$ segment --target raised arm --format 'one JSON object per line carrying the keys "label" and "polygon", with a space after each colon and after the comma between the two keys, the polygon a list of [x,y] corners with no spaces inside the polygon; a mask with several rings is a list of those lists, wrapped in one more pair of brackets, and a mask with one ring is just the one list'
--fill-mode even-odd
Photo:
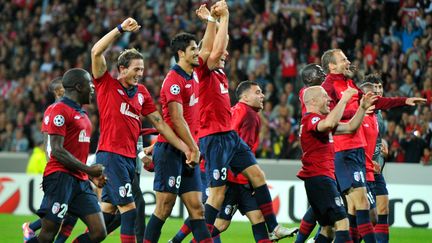
{"label": "raised arm", "polygon": [[92,73],[94,78],[100,78],[104,74],[107,69],[107,66],[105,58],[103,54],[108,47],[124,32],[135,32],[139,30],[141,26],[132,18],[127,18],[129,19],[124,20],[122,24],[119,25],[101,38],[98,42],[96,42],[91,51],[91,55]]}
{"label": "raised arm", "polygon": [[219,1],[214,9],[215,13],[220,13],[220,19],[219,28],[216,34],[212,49],[210,54],[207,60],[207,65],[210,70],[212,70],[216,68],[221,58],[225,52],[228,44],[228,34],[229,14],[227,5],[225,1]]}
{"label": "raised arm", "polygon": [[350,87],[344,91],[342,96],[338,103],[336,105],[327,116],[327,117],[318,124],[317,129],[320,132],[324,132],[329,131],[335,128],[338,124],[344,113],[344,112],[346,105],[349,101],[353,95],[357,93],[357,90],[353,88]]}
{"label": "raised arm", "polygon": [[216,5],[212,5],[212,12],[211,12],[207,9],[205,4],[203,4],[196,11],[197,16],[203,21],[207,21],[207,26],[205,32],[205,33],[201,42],[201,46],[199,54],[204,63],[206,62],[212,50],[217,26],[216,17],[214,9],[215,9]]}
{"label": "raised arm", "polygon": [[354,116],[349,122],[345,123],[339,123],[336,129],[335,134],[343,134],[352,133],[356,131],[362,123],[367,110],[370,107],[374,105],[372,104],[376,101],[378,97],[372,94],[372,92],[370,92],[363,96],[361,100],[360,105],[356,112]]}

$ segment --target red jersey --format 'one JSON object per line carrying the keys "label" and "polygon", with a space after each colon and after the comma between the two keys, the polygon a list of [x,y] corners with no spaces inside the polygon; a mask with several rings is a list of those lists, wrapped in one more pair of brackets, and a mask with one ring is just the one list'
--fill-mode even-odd
{"label": "red jersey", "polygon": [[[254,153],[258,147],[259,143],[259,134],[261,126],[261,120],[258,114],[258,112],[248,105],[241,102],[239,102],[231,108],[232,116],[232,127],[246,143],[251,149]],[[228,181],[233,182],[239,184],[248,184],[248,179],[244,176],[242,174],[234,175],[231,170],[229,170],[228,177]]]}
{"label": "red jersey", "polygon": [[[91,133],[92,129],[91,123],[87,115],[77,103],[65,97],[60,101],[52,106],[50,115],[49,113],[50,121],[47,127],[47,133],[50,135],[59,135],[64,137],[64,142],[63,147],[70,153],[84,164],[86,164],[89,151]],[[46,176],[59,171],[67,173],[81,180],[88,180],[88,175],[81,171],[72,171],[67,168],[54,157],[49,154],[49,159],[43,175]],[[50,146],[49,139],[46,147]]]}
{"label": "red jersey", "polygon": [[299,99],[301,106],[301,113],[302,115],[306,113],[306,109],[303,99],[304,92],[306,88],[309,88],[307,87],[303,87],[299,92]]}
{"label": "red jersey", "polygon": [[156,111],[156,107],[147,89],[142,84],[137,84],[136,91],[131,98],[117,79],[115,79],[106,71],[103,76],[94,80],[100,118],[100,136],[98,146],[98,151],[103,151],[115,153],[127,157],[132,158],[136,158],[136,146],[141,128],[140,114],[144,116]]}
{"label": "red jersey", "polygon": [[[173,124],[170,118],[168,104],[171,102],[176,102],[182,105],[184,118],[188,125],[191,133],[196,142],[198,139],[199,122],[198,115],[199,109],[198,105],[199,93],[199,84],[198,77],[194,71],[191,76],[185,72],[179,65],[175,65],[168,73],[162,85],[160,93],[160,102],[162,106],[162,113],[164,119],[169,126],[173,128]],[[157,141],[160,142],[167,142],[167,140],[160,134]]]}
{"label": "red jersey", "polygon": [[[359,106],[359,102],[363,94],[363,93],[355,84],[351,79],[347,78],[342,74],[333,74],[329,73],[326,77],[325,81],[322,83],[322,87],[324,88],[331,99],[330,107],[331,111],[341,99],[343,91],[350,87],[354,88],[358,90],[358,94],[354,95],[347,104],[343,115],[341,121],[346,122],[352,118],[356,112]],[[361,126],[355,133],[350,134],[334,135],[335,149],[336,152],[351,149],[366,147],[366,143]],[[401,97],[393,98],[379,97],[375,104],[375,109],[384,110],[399,106],[405,105],[406,98],[399,98]]]}
{"label": "red jersey", "polygon": [[302,163],[302,167],[297,175],[300,179],[304,179],[316,176],[326,176],[335,179],[334,170],[335,172],[334,161],[334,153],[335,153],[333,141],[332,131],[324,132],[318,132],[317,127],[321,119],[322,121],[326,116],[314,113],[305,113],[301,120],[301,125],[299,135],[303,154],[301,159]]}
{"label": "red jersey", "polygon": [[228,80],[222,69],[210,70],[200,57],[199,59],[200,66],[195,69],[199,79],[200,109],[200,123],[199,138],[212,134],[230,131],[232,130],[231,125],[231,109]]}
{"label": "red jersey", "polygon": [[43,121],[41,125],[41,131],[42,133],[46,133],[47,131],[48,125],[50,121],[50,115],[52,108],[56,103],[54,103],[49,106],[48,106],[43,115]]}
{"label": "red jersey", "polygon": [[365,154],[366,160],[366,180],[369,181],[375,181],[374,176],[374,166],[372,160],[373,155],[375,151],[377,137],[379,132],[377,119],[375,114],[370,114],[365,116],[362,124],[364,136],[366,140]]}

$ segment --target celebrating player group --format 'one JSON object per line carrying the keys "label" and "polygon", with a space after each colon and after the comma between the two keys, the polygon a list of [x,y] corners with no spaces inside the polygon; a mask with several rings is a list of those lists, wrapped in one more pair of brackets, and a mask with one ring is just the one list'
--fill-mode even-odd
{"label": "celebrating player group", "polygon": [[[172,38],[170,46],[176,62],[165,76],[159,93],[160,113],[146,87],[141,82],[145,69],[143,55],[132,46],[119,53],[116,63],[118,74],[115,78],[109,71],[104,52],[126,32],[140,32],[141,26],[134,18],[127,18],[96,42],[91,51],[91,72],[78,68],[70,69],[52,84],[63,88],[64,93],[44,114],[45,149],[49,160],[43,176],[44,197],[38,212],[41,220],[23,224],[24,242],[65,242],[78,217],[89,228],[72,242],[102,242],[110,232],[120,227],[120,243],[158,243],[165,222],[170,215],[178,195],[186,207],[189,216],[169,242],[180,242],[191,232],[194,242],[221,242],[220,234],[227,229],[236,210],[247,216],[252,226],[252,238],[258,243],[273,242],[289,237],[296,237],[296,242],[305,242],[318,222],[320,229],[314,238],[315,242],[389,242],[388,211],[388,194],[382,171],[386,146],[382,141],[383,123],[380,110],[426,102],[421,98],[383,98],[382,82],[378,74],[367,75],[358,87],[353,80],[353,68],[341,49],[326,50],[321,58],[321,66],[312,63],[303,68],[300,79],[306,84],[298,96],[303,110],[299,135],[302,149],[302,166],[297,176],[303,181],[310,206],[301,222],[300,228],[288,228],[278,223],[264,173],[257,162],[254,153],[258,146],[261,123],[259,113],[263,108],[264,95],[258,83],[246,80],[238,83],[235,94],[239,102],[232,108],[229,91],[230,83],[224,70],[228,53],[229,8],[225,1],[218,1],[211,6],[201,5],[195,12],[198,18],[207,25],[201,41],[190,33],[179,33]],[[141,191],[137,182],[142,163],[147,170],[154,171],[153,189],[156,196],[156,206],[146,226]],[[83,105],[88,104],[94,94],[99,113],[100,135],[94,163],[87,164],[92,126]],[[156,143],[144,149],[139,141],[142,134],[159,133]],[[142,130],[142,118],[146,119],[155,127],[154,131]]]}

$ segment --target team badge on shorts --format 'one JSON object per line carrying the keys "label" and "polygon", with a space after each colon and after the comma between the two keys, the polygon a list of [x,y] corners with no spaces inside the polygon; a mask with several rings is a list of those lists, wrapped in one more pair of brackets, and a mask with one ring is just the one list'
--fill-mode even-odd
{"label": "team badge on shorts", "polygon": [[172,187],[174,186],[176,181],[174,176],[170,176],[172,177],[169,177],[168,184],[171,188]]}
{"label": "team badge on shorts", "polygon": [[363,172],[361,171],[357,171],[355,172],[354,173],[354,178],[357,182],[361,182],[359,181],[363,182],[365,181],[364,178]]}
{"label": "team badge on shorts", "polygon": [[119,189],[119,194],[121,197],[125,197],[126,195],[126,188],[124,186],[120,186]]}
{"label": "team badge on shorts", "polygon": [[227,205],[224,210],[224,211],[226,215],[230,215],[232,213],[232,209],[233,209],[231,205]]}
{"label": "team badge on shorts", "polygon": [[339,196],[340,197],[335,197],[335,204],[340,207],[341,206],[343,205],[343,201],[341,197]]}
{"label": "team badge on shorts", "polygon": [[213,177],[216,181],[217,180],[220,178],[220,173],[218,169],[214,169],[216,170],[213,170]]}
{"label": "team badge on shorts", "polygon": [[60,204],[57,202],[55,202],[52,207],[52,212],[53,214],[57,214],[59,212],[60,208]]}

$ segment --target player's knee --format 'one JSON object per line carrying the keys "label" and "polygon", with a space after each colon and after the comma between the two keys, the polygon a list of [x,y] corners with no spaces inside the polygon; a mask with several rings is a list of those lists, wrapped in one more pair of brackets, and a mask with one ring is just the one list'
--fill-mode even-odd
{"label": "player's knee", "polygon": [[101,224],[101,227],[98,227],[91,232],[89,232],[90,240],[91,238],[92,242],[99,242],[103,241],[106,237],[107,236],[107,232],[105,228]]}
{"label": "player's knee", "polygon": [[197,204],[190,205],[189,216],[193,219],[200,219],[204,218],[204,207],[202,203],[195,203]]}
{"label": "player's knee", "polygon": [[257,187],[262,185],[266,183],[266,180],[264,172],[261,169],[258,165],[253,165],[244,170],[243,173],[246,177],[250,180],[254,187]]}
{"label": "player's knee", "polygon": [[349,222],[347,218],[344,218],[344,219],[336,221],[335,224],[335,230],[338,231],[342,231],[349,230]]}
{"label": "player's knee", "polygon": [[41,230],[41,232],[38,236],[38,242],[42,243],[47,242],[53,242],[57,232],[50,232],[46,231],[42,232]]}
{"label": "player's knee", "polygon": [[156,206],[155,213],[159,218],[164,219],[168,218],[171,213],[173,207],[175,203],[175,200],[163,200],[158,202],[157,202]]}
{"label": "player's knee", "polygon": [[324,235],[324,236],[328,237],[332,236],[333,230],[332,232],[332,227],[330,226],[322,226],[321,229],[320,234]]}
{"label": "player's knee", "polygon": [[376,208],[372,209],[371,210],[370,208],[369,213],[370,220],[373,226],[375,226],[378,220],[378,217]]}
{"label": "player's knee", "polygon": [[252,211],[251,211],[246,214],[250,221],[252,225],[255,225],[260,223],[265,222],[265,220],[261,212],[262,211],[256,210]]}
{"label": "player's knee", "polygon": [[231,221],[220,219],[218,218],[215,223],[215,227],[220,231],[218,232],[222,232],[226,231],[229,226]]}

